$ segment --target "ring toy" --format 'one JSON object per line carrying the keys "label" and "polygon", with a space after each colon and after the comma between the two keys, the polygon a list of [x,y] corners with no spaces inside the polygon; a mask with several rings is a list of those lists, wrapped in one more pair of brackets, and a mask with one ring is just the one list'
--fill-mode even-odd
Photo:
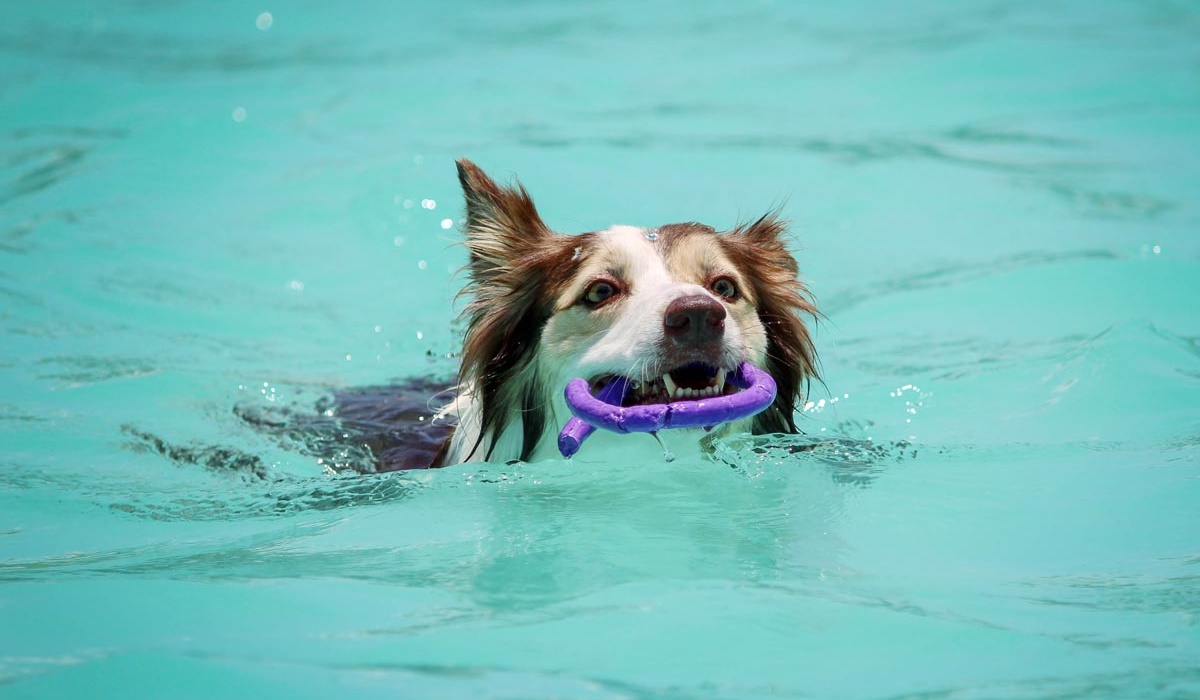
{"label": "ring toy", "polygon": [[651,432],[673,428],[710,428],[718,424],[750,417],[763,411],[771,405],[777,394],[776,383],[767,372],[747,362],[743,363],[725,378],[740,391],[726,395],[708,398],[678,400],[669,403],[628,406],[621,405],[628,391],[629,378],[621,376],[614,377],[593,396],[586,379],[580,378],[570,380],[565,389],[566,402],[574,417],[567,421],[558,438],[558,448],[565,458],[577,453],[585,439],[600,427],[617,433]]}

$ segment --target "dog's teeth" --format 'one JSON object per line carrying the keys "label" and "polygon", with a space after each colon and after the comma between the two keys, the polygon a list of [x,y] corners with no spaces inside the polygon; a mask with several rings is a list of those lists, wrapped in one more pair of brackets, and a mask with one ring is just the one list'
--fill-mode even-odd
{"label": "dog's teeth", "polygon": [[662,380],[667,392],[668,396],[672,396],[676,395],[678,388],[674,381],[669,374],[662,375]]}
{"label": "dog's teeth", "polygon": [[724,369],[718,369],[715,381],[715,387],[718,393],[723,393],[725,388],[727,371]]}

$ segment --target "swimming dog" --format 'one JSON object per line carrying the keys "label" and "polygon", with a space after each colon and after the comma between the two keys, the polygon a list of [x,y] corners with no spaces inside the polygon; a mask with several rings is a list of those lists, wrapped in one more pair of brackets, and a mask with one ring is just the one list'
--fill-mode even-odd
{"label": "swimming dog", "polygon": [[714,432],[796,433],[795,407],[817,372],[815,351],[804,317],[816,317],[816,309],[785,243],[786,228],[774,212],[725,232],[692,221],[645,228],[623,225],[571,236],[554,232],[543,222],[523,185],[500,186],[465,158],[456,164],[466,203],[465,239],[469,254],[465,337],[455,397],[438,415],[439,422],[458,420],[433,466],[482,461],[536,460],[556,455],[554,435],[570,415],[562,393],[569,380],[583,376],[595,390],[617,375],[631,379],[624,405],[704,398],[738,391],[725,377],[744,361],[763,367],[774,378],[779,391],[769,409],[750,418],[719,426]]}

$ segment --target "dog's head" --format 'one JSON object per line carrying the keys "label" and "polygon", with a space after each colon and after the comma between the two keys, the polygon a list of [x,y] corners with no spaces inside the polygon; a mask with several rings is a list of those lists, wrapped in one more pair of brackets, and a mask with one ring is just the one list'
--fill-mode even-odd
{"label": "dog's head", "polygon": [[621,226],[572,236],[553,233],[541,220],[524,187],[500,187],[469,160],[457,163],[467,205],[466,237],[470,254],[466,337],[460,381],[481,405],[479,442],[489,459],[500,435],[520,421],[520,458],[527,459],[551,425],[552,409],[567,380],[584,376],[596,387],[617,374],[634,380],[625,405],[717,395],[737,390],[724,382],[725,374],[746,360],[765,368],[777,382],[778,394],[771,408],[752,419],[752,432],[795,432],[794,408],[809,380],[816,376],[814,348],[800,315],[815,315],[815,309],[798,276],[797,264],[783,243],[784,225],[771,214],[723,234],[697,223],[672,224],[650,229]]}

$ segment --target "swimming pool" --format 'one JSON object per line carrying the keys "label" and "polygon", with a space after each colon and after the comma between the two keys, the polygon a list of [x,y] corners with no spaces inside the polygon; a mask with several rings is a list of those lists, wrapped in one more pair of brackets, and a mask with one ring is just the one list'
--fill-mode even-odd
{"label": "swimming pool", "polygon": [[[1162,2],[676,3],[358,3],[52,2],[9,9],[0,36],[0,685],[12,697],[360,697],[812,698],[1181,697],[1200,693],[1200,267],[1199,8]],[[452,159],[465,155],[498,176],[519,175],[550,225],[563,232],[698,219],[723,229],[781,203],[796,232],[795,251],[826,318],[815,330],[824,376],[802,418],[813,452],[792,454],[780,439],[728,439],[708,461],[640,456],[364,476],[328,474],[327,464],[246,426],[235,406],[308,410],[328,392],[415,377],[448,378],[455,372],[459,197]]]}

